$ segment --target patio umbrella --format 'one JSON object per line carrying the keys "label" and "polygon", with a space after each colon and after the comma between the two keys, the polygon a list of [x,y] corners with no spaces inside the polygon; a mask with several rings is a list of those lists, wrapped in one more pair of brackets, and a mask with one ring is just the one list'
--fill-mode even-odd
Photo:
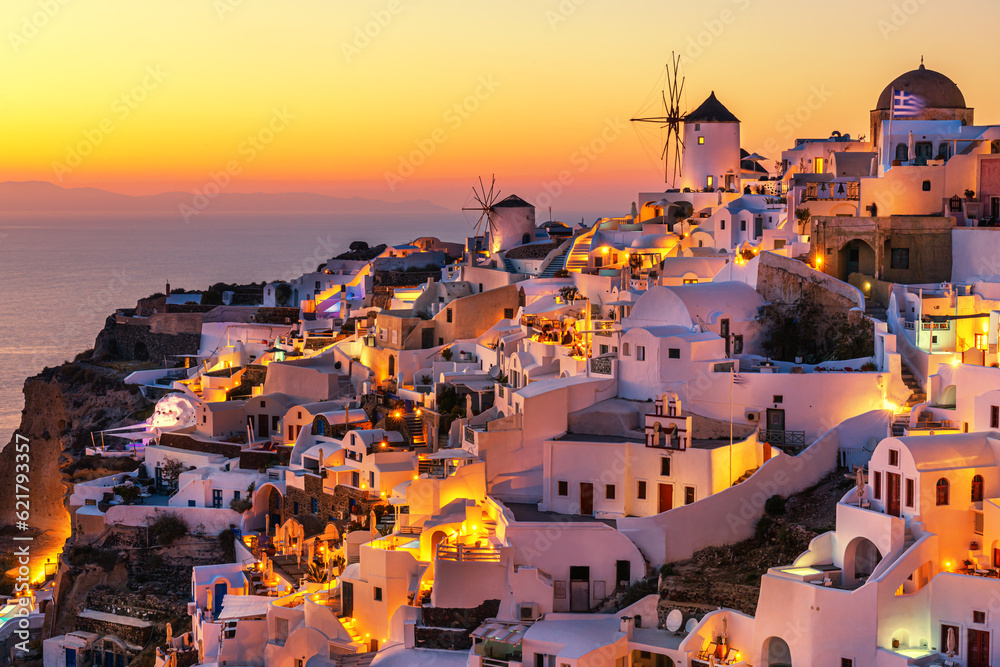
{"label": "patio umbrella", "polygon": [[914,135],[912,131],[910,131],[908,137],[908,151],[907,156],[909,160],[914,159],[914,150],[915,144]]}
{"label": "patio umbrella", "polygon": [[172,625],[168,622],[166,625],[166,644],[169,645],[173,638]]}
{"label": "patio umbrella", "polygon": [[856,467],[856,488],[857,494],[860,500],[864,496],[865,479],[864,468],[861,466]]}
{"label": "patio umbrella", "polygon": [[741,158],[741,161],[749,161],[756,162],[760,161],[767,160],[767,158],[756,153],[751,154]]}
{"label": "patio umbrella", "polygon": [[956,644],[956,638],[954,628],[949,628],[947,635],[946,643],[947,647],[947,654],[949,658],[953,658],[955,654]]}
{"label": "patio umbrella", "polygon": [[473,415],[472,400],[471,394],[466,394],[466,418],[471,419]]}

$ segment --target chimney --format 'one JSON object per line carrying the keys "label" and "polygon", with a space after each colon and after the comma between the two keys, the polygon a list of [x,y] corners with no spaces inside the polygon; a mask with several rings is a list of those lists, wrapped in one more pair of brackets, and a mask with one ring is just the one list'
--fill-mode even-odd
{"label": "chimney", "polygon": [[620,617],[620,631],[626,635],[629,640],[633,639],[634,629],[634,622],[632,617],[626,616]]}

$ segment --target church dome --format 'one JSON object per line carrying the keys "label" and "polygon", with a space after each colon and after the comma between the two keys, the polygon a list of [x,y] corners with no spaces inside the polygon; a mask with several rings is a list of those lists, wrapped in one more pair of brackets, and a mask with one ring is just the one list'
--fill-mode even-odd
{"label": "church dome", "polygon": [[915,94],[922,98],[926,108],[941,108],[962,109],[967,108],[963,94],[955,83],[948,77],[938,72],[926,69],[922,63],[919,68],[905,73],[895,79],[884,89],[879,97],[876,110],[890,110],[893,89],[900,90]]}

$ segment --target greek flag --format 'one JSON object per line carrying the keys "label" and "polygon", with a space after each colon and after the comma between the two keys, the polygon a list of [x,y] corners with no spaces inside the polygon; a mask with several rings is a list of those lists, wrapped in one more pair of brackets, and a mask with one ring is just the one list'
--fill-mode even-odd
{"label": "greek flag", "polygon": [[923,98],[915,94],[904,91],[893,89],[893,116],[896,118],[910,118],[919,114],[924,110],[925,106]]}

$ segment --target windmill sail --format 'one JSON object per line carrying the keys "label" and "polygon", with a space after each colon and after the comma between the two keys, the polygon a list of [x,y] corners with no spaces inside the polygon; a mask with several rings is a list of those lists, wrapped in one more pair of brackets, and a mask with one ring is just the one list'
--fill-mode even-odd
{"label": "windmill sail", "polygon": [[[679,78],[680,56],[672,52],[671,63],[666,66],[664,87],[660,95],[663,109],[661,115],[648,116],[638,115],[629,120],[635,125],[646,124],[658,125],[661,131],[665,129],[665,134],[661,134],[663,145],[660,157],[664,164],[664,182],[674,187],[677,177],[682,173],[681,164],[683,144],[679,128],[685,116],[680,107],[685,81],[684,77]],[[673,158],[673,175],[671,179],[670,162]]]}

